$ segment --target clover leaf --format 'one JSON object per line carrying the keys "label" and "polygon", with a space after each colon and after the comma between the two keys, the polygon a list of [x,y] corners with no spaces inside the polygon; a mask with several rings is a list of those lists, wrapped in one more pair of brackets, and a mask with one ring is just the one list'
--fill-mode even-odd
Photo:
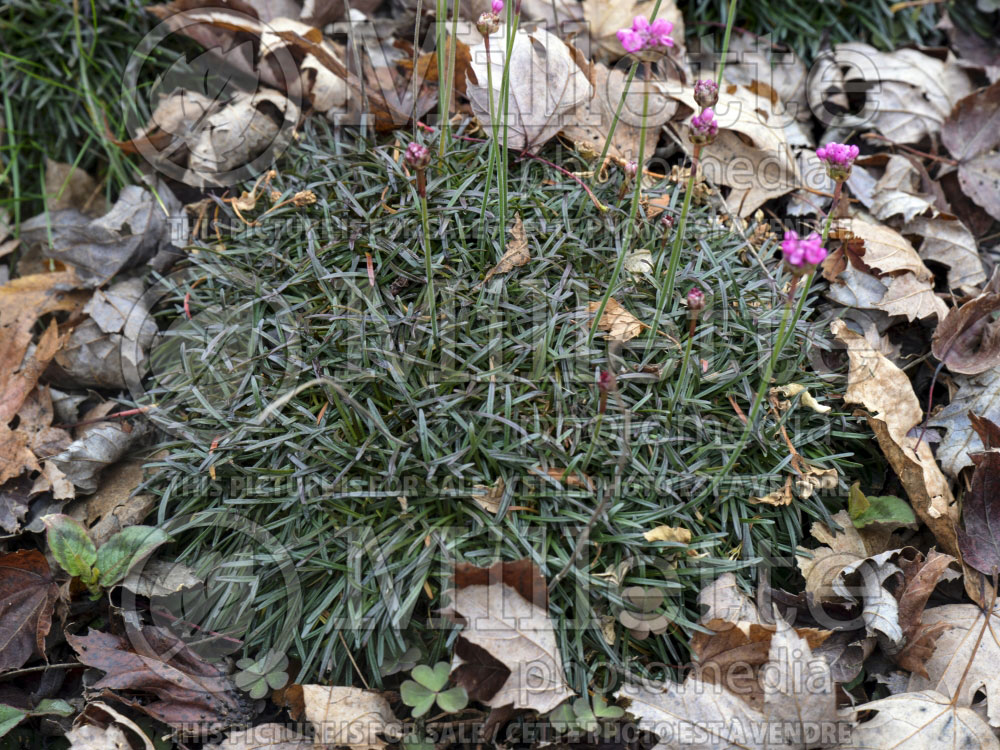
{"label": "clover leaf", "polygon": [[447,662],[438,662],[433,668],[425,665],[417,665],[410,673],[413,679],[403,682],[400,688],[401,697],[404,703],[412,709],[412,716],[416,718],[426,714],[436,702],[439,708],[446,713],[454,713],[463,709],[468,703],[468,696],[464,688],[460,687],[444,690],[449,678],[450,666]]}

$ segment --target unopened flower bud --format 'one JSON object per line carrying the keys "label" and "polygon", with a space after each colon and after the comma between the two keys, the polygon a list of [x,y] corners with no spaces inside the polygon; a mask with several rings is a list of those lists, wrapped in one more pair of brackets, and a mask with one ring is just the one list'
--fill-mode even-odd
{"label": "unopened flower bud", "polygon": [[694,287],[688,292],[687,299],[689,310],[696,313],[704,309],[705,305],[705,296],[701,289]]}
{"label": "unopened flower bud", "polygon": [[427,146],[412,141],[406,149],[405,160],[408,166],[414,169],[421,170],[427,167],[430,161],[430,152]]}
{"label": "unopened flower bud", "polygon": [[487,37],[499,30],[500,24],[500,19],[498,14],[494,12],[485,12],[480,15],[475,26],[482,36]]}
{"label": "unopened flower bud", "polygon": [[708,79],[702,79],[696,81],[694,85],[694,97],[697,104],[703,108],[712,108],[718,103],[719,89],[715,81]]}

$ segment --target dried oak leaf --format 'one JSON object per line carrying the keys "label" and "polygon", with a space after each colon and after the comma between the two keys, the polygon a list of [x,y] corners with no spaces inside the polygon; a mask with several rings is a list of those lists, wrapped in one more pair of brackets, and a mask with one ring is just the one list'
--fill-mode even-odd
{"label": "dried oak leaf", "polygon": [[834,736],[850,718],[849,713],[839,714],[836,705],[836,689],[826,660],[813,655],[807,639],[801,637],[784,621],[779,619],[770,640],[767,663],[762,667],[769,675],[763,686],[763,707],[759,710],[722,686],[689,675],[683,683],[658,683],[650,681],[639,685],[627,684],[614,695],[619,700],[626,700],[627,710],[637,718],[639,727],[657,734],[668,748],[682,737],[704,738],[701,742],[684,746],[717,749],[725,748],[802,750],[816,744],[816,736]]}
{"label": "dried oak leaf", "polygon": [[932,337],[932,353],[953,372],[968,375],[976,375],[1000,366],[1000,321],[993,320],[993,313],[1000,309],[1000,269],[996,269],[988,286],[977,296],[958,307],[951,309],[938,325]]}
{"label": "dried oak leaf", "polygon": [[92,630],[85,636],[66,634],[67,641],[83,664],[106,672],[105,676],[94,684],[93,688],[154,696],[154,700],[135,701],[120,693],[111,693],[114,697],[175,728],[190,734],[207,734],[222,731],[248,718],[240,697],[230,679],[218,668],[204,661],[173,635],[159,628],[147,626],[127,639],[111,634]]}
{"label": "dried oak leaf", "polygon": [[977,204],[996,219],[1000,219],[1000,152],[996,151],[1000,143],[1000,81],[967,96],[956,103],[948,118],[944,121],[940,139],[959,163],[958,178],[963,191]]}
{"label": "dried oak leaf", "polygon": [[935,651],[925,663],[925,673],[912,673],[908,688],[912,691],[932,689],[953,700],[956,706],[968,708],[980,702],[976,693],[986,694],[985,711],[990,727],[1000,727],[1000,606],[987,615],[975,604],[951,604],[925,610],[921,621],[926,627],[942,623],[951,626],[938,637]]}
{"label": "dried oak leaf", "polygon": [[[493,695],[479,699],[481,703],[496,709],[506,706],[546,713],[574,694],[566,683],[554,628],[547,611],[547,589],[541,571],[529,559],[509,563],[501,562],[489,568],[479,568],[466,564],[456,566],[453,589],[448,592],[450,602],[443,613],[465,626],[459,637],[480,648],[510,671],[510,675]],[[452,665],[453,679],[460,685],[469,684],[475,670],[460,669],[465,662],[457,652]]]}
{"label": "dried oak leaf", "polygon": [[0,671],[20,668],[35,654],[44,654],[44,641],[51,628],[51,618],[54,605],[58,596],[58,589],[44,555],[36,550],[23,550],[0,557]]}

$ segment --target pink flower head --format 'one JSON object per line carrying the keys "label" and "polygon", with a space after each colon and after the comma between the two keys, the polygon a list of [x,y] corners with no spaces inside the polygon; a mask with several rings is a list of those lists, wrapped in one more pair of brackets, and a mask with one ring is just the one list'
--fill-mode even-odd
{"label": "pink flower head", "polygon": [[689,309],[693,312],[702,310],[705,306],[705,296],[701,289],[697,287],[692,287],[687,294],[687,301]]}
{"label": "pink flower head", "polygon": [[631,28],[618,30],[617,36],[626,52],[630,54],[636,54],[645,50],[659,52],[666,48],[674,46],[674,42],[670,35],[673,29],[673,24],[665,19],[656,19],[651,24],[645,16],[639,15],[634,18]]}
{"label": "pink flower head", "polygon": [[712,108],[705,108],[700,114],[691,118],[692,140],[695,144],[703,145],[711,142],[715,137],[718,131],[719,127]]}
{"label": "pink flower head", "polygon": [[673,23],[664,19],[656,19],[649,25],[648,34],[650,46],[669,47],[674,47],[674,42],[670,35],[673,29]]}
{"label": "pink flower head", "polygon": [[826,165],[827,171],[831,178],[840,182],[844,181],[849,177],[854,160],[858,157],[860,150],[856,145],[849,145],[832,142],[817,149],[816,156]]}
{"label": "pink flower head", "polygon": [[411,142],[408,146],[405,153],[405,161],[411,168],[418,169],[424,169],[429,163],[430,159],[430,155],[428,147],[416,142]]}
{"label": "pink flower head", "polygon": [[693,87],[695,100],[698,105],[704,108],[710,108],[715,106],[718,101],[719,90],[718,86],[714,80],[706,79],[696,80]]}
{"label": "pink flower head", "polygon": [[627,177],[631,178],[635,176],[638,172],[638,163],[634,160],[628,160],[624,165],[624,171]]}
{"label": "pink flower head", "polygon": [[782,251],[785,262],[791,271],[797,275],[803,275],[813,272],[816,266],[826,258],[828,253],[822,245],[822,238],[816,231],[804,238],[800,238],[796,231],[787,231],[781,244]]}
{"label": "pink flower head", "polygon": [[638,52],[644,48],[644,41],[641,35],[631,29],[622,29],[617,32],[617,37],[622,45],[623,49],[629,54],[633,54]]}
{"label": "pink flower head", "polygon": [[504,8],[504,4],[503,0],[492,0],[491,10],[494,14],[498,15],[502,12]]}

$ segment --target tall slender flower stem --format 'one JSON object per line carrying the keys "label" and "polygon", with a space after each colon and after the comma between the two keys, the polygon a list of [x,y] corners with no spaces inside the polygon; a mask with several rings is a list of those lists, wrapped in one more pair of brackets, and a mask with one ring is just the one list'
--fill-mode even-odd
{"label": "tall slender flower stem", "polygon": [[[722,479],[732,470],[745,448],[762,405],[778,360],[794,333],[795,327],[802,314],[815,273],[805,276],[805,282],[793,311],[792,303],[796,289],[798,278],[793,278],[774,346],[764,375],[759,385],[741,437],[722,470],[716,474],[709,486],[694,499],[688,503],[686,507],[696,505],[711,494]],[[838,180],[835,187],[833,201],[821,234],[824,244],[828,238],[833,216],[837,209],[842,193],[843,182]]]}
{"label": "tall slender flower stem", "polygon": [[[634,61],[626,77],[622,93],[611,122],[605,142],[592,177],[592,184],[595,184],[603,168],[612,141],[627,97],[632,83],[639,66],[639,61]],[[656,19],[662,0],[657,0],[650,14],[650,23]]]}
{"label": "tall slender flower stem", "polygon": [[722,56],[717,73],[717,78],[716,83],[721,91],[722,86],[725,61],[728,51],[733,27],[734,23],[737,0],[731,0],[729,6],[726,26],[724,34]]}
{"label": "tall slender flower stem", "polygon": [[622,242],[622,246],[605,292],[598,307],[588,336],[587,347],[591,347],[608,302],[620,277],[635,225],[641,196],[643,169],[645,158],[646,133],[649,97],[649,87],[651,83],[651,63],[647,62],[646,66],[647,78],[647,84],[644,89],[642,121],[641,122],[637,173],[634,181],[635,185],[628,220]]}
{"label": "tall slender flower stem", "polygon": [[499,229],[501,240],[507,224],[508,176],[508,132],[510,77],[510,65],[512,53],[520,18],[520,0],[515,0],[513,7],[509,2],[505,9],[508,16],[506,46],[500,96],[500,104],[503,128],[501,148],[498,154],[497,167],[499,194]]}
{"label": "tall slender flower stem", "polygon": [[429,225],[428,206],[426,194],[426,172],[422,169],[417,172],[419,198],[422,228],[425,262],[425,272],[427,284],[426,291],[428,303],[428,311],[430,316],[432,337],[430,346],[432,347],[436,344],[438,337],[438,328],[436,310],[436,299],[433,279],[432,252]]}
{"label": "tall slender flower stem", "polygon": [[[699,144],[695,149],[692,160],[691,173],[687,184],[680,217],[674,235],[663,294],[657,306],[652,327],[652,341],[654,341],[658,331],[658,327],[664,308],[668,301],[672,299],[675,286],[676,273],[679,266],[680,252],[697,174],[698,162],[702,148]],[[661,255],[657,262],[657,272],[660,267],[663,259]]]}
{"label": "tall slender flower stem", "polygon": [[697,324],[697,317],[692,315],[689,327],[689,334],[686,342],[680,370],[680,379],[669,402],[668,409],[668,420],[672,419],[675,407],[680,393],[686,390],[690,361]]}
{"label": "tall slender flower stem", "polygon": [[489,115],[493,137],[490,140],[490,151],[488,159],[487,172],[483,190],[483,199],[481,209],[480,220],[485,231],[485,216],[494,170],[497,164],[498,140],[498,126],[494,101],[493,86],[492,63],[489,34],[484,39],[487,63],[488,97]]}

